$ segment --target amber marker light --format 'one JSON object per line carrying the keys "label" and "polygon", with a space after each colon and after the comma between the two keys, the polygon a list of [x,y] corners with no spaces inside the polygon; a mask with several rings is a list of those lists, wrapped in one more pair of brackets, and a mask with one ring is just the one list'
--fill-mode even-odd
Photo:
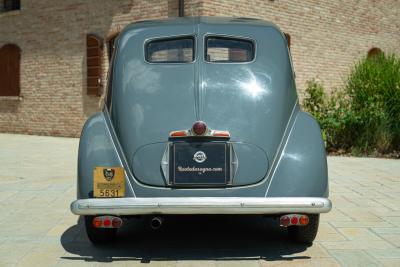
{"label": "amber marker light", "polygon": [[302,215],[299,220],[300,225],[307,225],[309,223],[309,219],[307,215]]}
{"label": "amber marker light", "polygon": [[230,137],[230,133],[227,131],[213,131],[213,134],[211,134],[215,137]]}
{"label": "amber marker light", "polygon": [[192,132],[196,135],[204,135],[206,133],[207,129],[207,128],[206,124],[202,121],[198,121],[194,123],[192,127]]}
{"label": "amber marker light", "polygon": [[187,136],[187,132],[183,130],[181,131],[174,131],[170,133],[170,137],[185,137]]}
{"label": "amber marker light", "polygon": [[96,216],[93,220],[93,226],[96,228],[100,228],[102,224],[102,222],[101,218],[97,217]]}

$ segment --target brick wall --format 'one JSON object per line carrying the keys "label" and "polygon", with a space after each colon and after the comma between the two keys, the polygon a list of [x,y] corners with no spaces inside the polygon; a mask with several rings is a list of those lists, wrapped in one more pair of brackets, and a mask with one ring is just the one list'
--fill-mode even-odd
{"label": "brick wall", "polygon": [[[11,132],[33,134],[68,136],[79,136],[83,124],[88,116],[99,110],[100,97],[86,95],[86,34],[95,34],[105,39],[131,22],[138,20],[171,17],[177,16],[178,0],[67,0],[45,0],[37,1],[21,0],[21,11],[0,13],[0,47],[6,43],[15,43],[22,49],[21,68],[21,99],[0,98],[0,132]],[[305,81],[313,77],[320,78],[328,88],[339,87],[353,62],[373,47],[378,47],[385,51],[400,53],[400,18],[400,2],[395,0],[376,1],[372,0],[348,1],[316,1],[250,0],[246,1],[232,0],[185,0],[185,15],[236,16],[261,18],[273,21],[284,31],[291,35],[292,45],[291,49],[297,77],[297,86],[300,92],[304,87]],[[107,69],[107,49],[104,49],[104,68],[103,79],[105,80]]]}
{"label": "brick wall", "polygon": [[[86,95],[86,34],[92,33],[104,38],[119,30],[131,22],[138,20],[168,17],[177,7],[174,1],[155,0],[145,1],[120,0],[116,1],[86,0],[48,0],[36,1],[22,0],[20,11],[7,12],[0,14],[0,47],[7,43],[15,43],[22,49],[21,66],[21,99],[0,98],[0,132],[8,132],[47,135],[68,136],[79,136],[83,124],[88,117],[99,109],[100,97]],[[107,70],[107,52],[104,48],[104,77]]]}
{"label": "brick wall", "polygon": [[259,18],[271,21],[278,25],[283,31],[291,35],[291,50],[293,62],[296,73],[296,80],[297,88],[301,92],[307,80],[315,77],[322,81],[328,89],[340,87],[350,68],[357,59],[366,54],[373,47],[378,47],[387,52],[395,52],[400,55],[400,1],[394,0],[377,1],[373,0],[347,1],[302,1],[276,0],[272,1],[250,0],[246,1],[234,0],[204,0],[200,7],[201,15],[218,16],[233,16]]}

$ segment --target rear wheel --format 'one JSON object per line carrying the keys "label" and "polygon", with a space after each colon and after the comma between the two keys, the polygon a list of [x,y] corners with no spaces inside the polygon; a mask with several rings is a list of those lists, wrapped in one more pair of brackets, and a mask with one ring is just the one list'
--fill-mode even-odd
{"label": "rear wheel", "polygon": [[316,236],[318,231],[319,221],[319,214],[310,214],[308,215],[309,219],[309,223],[305,226],[290,226],[288,227],[288,231],[290,238],[294,241],[299,243],[312,244]]}
{"label": "rear wheel", "polygon": [[86,232],[89,239],[93,244],[97,245],[106,244],[114,240],[116,236],[118,228],[98,228],[94,227],[93,222],[93,220],[94,216],[85,216],[84,215]]}

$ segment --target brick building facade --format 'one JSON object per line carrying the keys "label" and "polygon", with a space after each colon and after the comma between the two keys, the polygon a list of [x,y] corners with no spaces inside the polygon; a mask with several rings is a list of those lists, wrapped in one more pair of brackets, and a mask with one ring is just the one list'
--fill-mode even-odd
{"label": "brick building facade", "polygon": [[[16,1],[8,0],[0,0],[0,58],[14,54],[19,55],[19,76],[12,70],[18,89],[13,96],[6,92],[9,76],[0,81],[0,132],[5,132],[65,136],[79,136],[81,128],[86,118],[98,110],[101,96],[92,93],[94,88],[100,95],[105,84],[109,53],[109,45],[117,33],[125,26],[134,21],[178,16],[178,0],[67,0]],[[306,81],[317,76],[329,89],[340,86],[344,77],[355,60],[366,54],[370,49],[376,47],[386,52],[400,53],[400,1],[394,0],[326,1],[244,0],[186,0],[184,7],[185,16],[228,16],[261,18],[274,22],[286,33],[290,35],[292,56],[297,77],[296,81],[299,92],[303,89]],[[88,47],[88,36],[96,36],[99,46]],[[92,67],[92,58],[96,58],[99,54],[102,68]]]}

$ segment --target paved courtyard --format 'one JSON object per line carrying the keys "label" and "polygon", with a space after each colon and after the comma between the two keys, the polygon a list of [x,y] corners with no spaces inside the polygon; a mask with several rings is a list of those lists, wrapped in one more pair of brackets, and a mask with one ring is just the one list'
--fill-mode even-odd
{"label": "paved courtyard", "polygon": [[99,265],[146,266],[396,266],[400,266],[400,160],[335,157],[329,157],[330,198],[333,202],[333,210],[328,214],[323,214],[317,239],[311,247],[290,243],[284,229],[277,227],[273,220],[259,217],[206,216],[176,217],[167,218],[164,226],[158,232],[149,229],[146,219],[129,221],[121,231],[118,242],[110,246],[98,248],[91,245],[86,236],[81,219],[70,213],[69,204],[76,197],[76,164],[78,139],[0,134],[0,266],[95,266]]}

